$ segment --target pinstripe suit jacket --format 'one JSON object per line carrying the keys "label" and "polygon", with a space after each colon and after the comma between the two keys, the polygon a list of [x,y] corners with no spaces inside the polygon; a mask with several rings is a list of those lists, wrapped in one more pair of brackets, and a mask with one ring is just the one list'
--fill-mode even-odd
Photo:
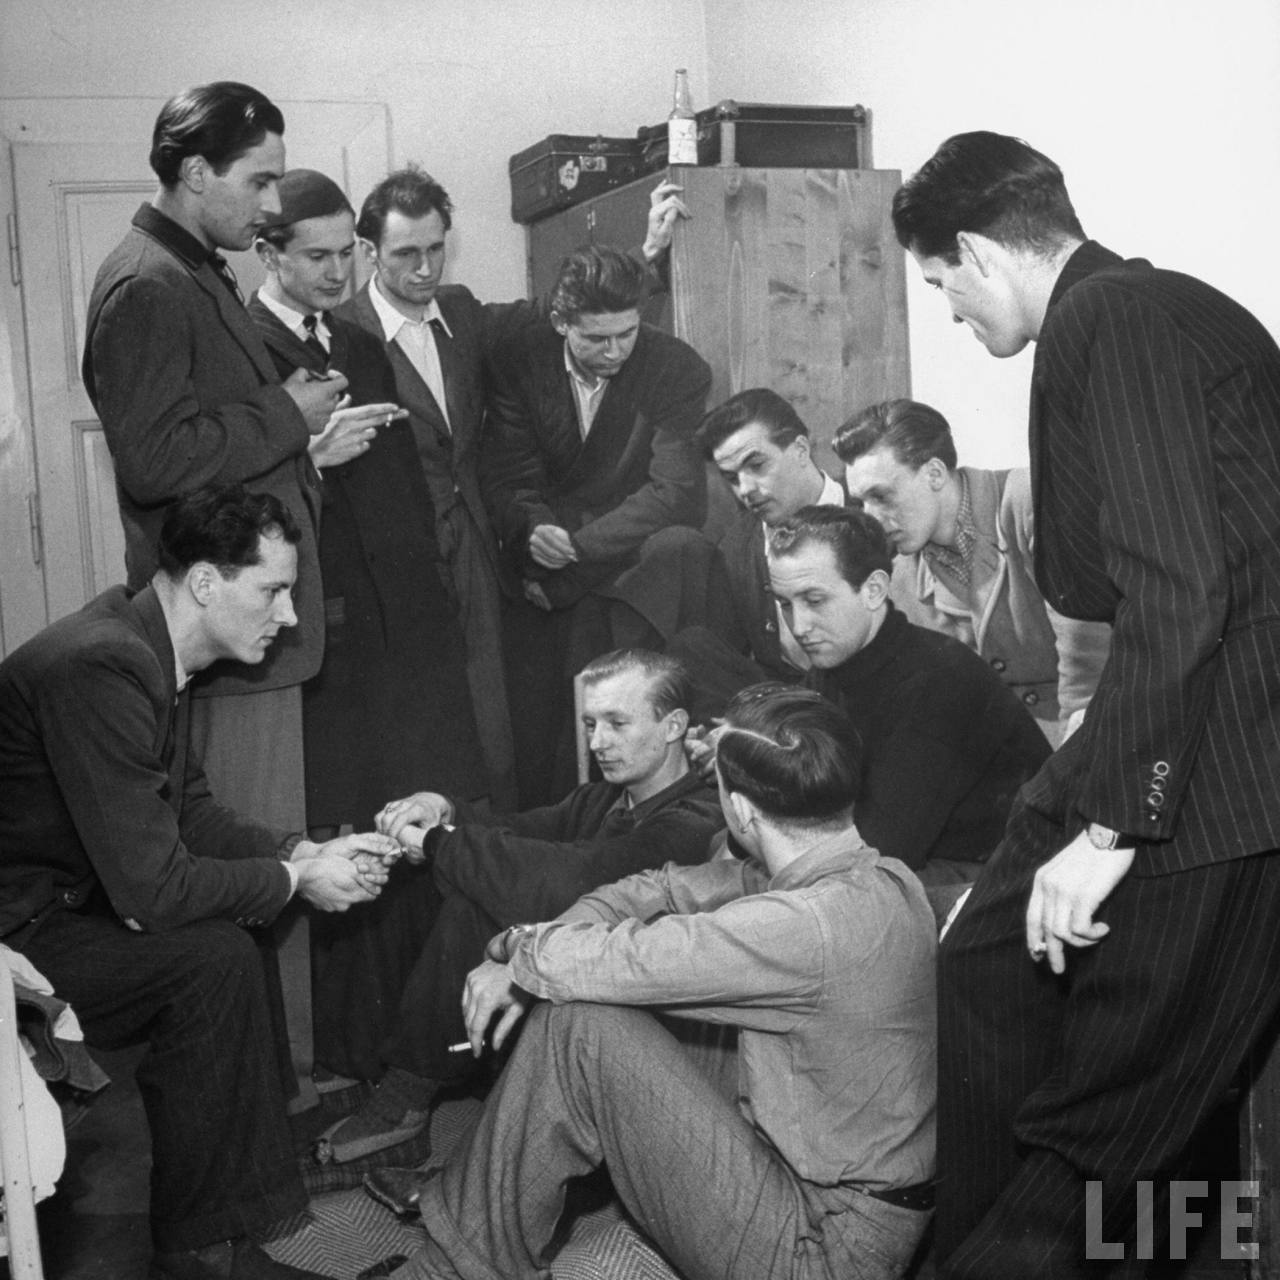
{"label": "pinstripe suit jacket", "polygon": [[1036,576],[1052,606],[1069,617],[1113,622],[1112,651],[1082,729],[1029,785],[1027,800],[1075,830],[1091,819],[1154,843],[1140,847],[1135,872],[1156,874],[1280,847],[1280,488],[1280,350],[1262,326],[1238,304],[1196,279],[1120,257],[1089,241],[1068,260],[1051,296],[1035,357],[1030,428],[1036,515]]}

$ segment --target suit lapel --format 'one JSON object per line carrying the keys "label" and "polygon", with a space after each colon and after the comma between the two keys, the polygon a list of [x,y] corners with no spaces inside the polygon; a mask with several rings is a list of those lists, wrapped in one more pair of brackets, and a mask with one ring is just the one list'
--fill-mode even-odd
{"label": "suit lapel", "polygon": [[209,264],[204,263],[192,273],[192,278],[214,301],[222,323],[253,364],[264,382],[274,383],[279,381],[275,368],[257,328],[244,307],[229,291]]}
{"label": "suit lapel", "polygon": [[[257,326],[266,347],[292,369],[303,368],[319,373],[324,371],[324,365],[314,351],[285,325],[280,319],[263,304],[255,293],[246,308],[252,320]],[[344,367],[334,359],[336,368]]]}

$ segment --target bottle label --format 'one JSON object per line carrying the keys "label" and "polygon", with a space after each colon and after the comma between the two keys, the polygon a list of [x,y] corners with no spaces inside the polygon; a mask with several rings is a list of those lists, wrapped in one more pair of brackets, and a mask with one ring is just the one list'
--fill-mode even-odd
{"label": "bottle label", "polygon": [[697,136],[698,128],[696,119],[684,118],[668,119],[668,165],[698,165]]}

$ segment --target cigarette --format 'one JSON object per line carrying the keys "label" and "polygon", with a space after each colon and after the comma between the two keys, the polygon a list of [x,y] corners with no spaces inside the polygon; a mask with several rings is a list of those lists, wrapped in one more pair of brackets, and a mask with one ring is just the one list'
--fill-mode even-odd
{"label": "cigarette", "polygon": [[[420,852],[429,829],[416,825],[407,825],[400,830],[399,841],[402,846],[413,849]],[[455,829],[454,824],[440,823],[437,827],[445,833],[452,833]]]}
{"label": "cigarette", "polygon": [[471,1050],[471,1045],[469,1041],[465,1041],[453,1044],[448,1047],[448,1053],[456,1053],[467,1052]]}

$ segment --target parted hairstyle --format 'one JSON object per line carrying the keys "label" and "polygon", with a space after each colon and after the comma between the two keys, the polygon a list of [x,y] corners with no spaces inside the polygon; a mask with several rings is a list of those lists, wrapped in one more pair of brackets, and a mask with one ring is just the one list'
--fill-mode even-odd
{"label": "parted hairstyle", "polygon": [[357,235],[376,246],[380,245],[388,214],[393,210],[408,218],[415,219],[425,217],[433,211],[439,214],[445,230],[451,229],[453,205],[445,189],[420,167],[412,164],[388,175],[373,187],[363,202],[356,226]]}
{"label": "parted hairstyle", "polygon": [[726,709],[725,724],[717,745],[716,764],[725,789],[746,796],[768,817],[784,823],[826,823],[847,813],[853,804],[860,775],[861,740],[845,712],[815,691],[777,682],[753,685],[737,693]]}
{"label": "parted hairstyle", "polygon": [[550,310],[568,323],[575,323],[582,314],[617,313],[639,308],[646,291],[646,270],[636,259],[617,249],[607,246],[587,246],[567,255],[562,261],[549,300]]}
{"label": "parted hairstyle", "polygon": [[697,438],[708,458],[730,437],[752,423],[758,423],[765,428],[770,441],[780,449],[784,449],[799,437],[809,438],[809,430],[792,405],[776,392],[767,388],[749,388],[730,397],[707,413],[698,429]]}
{"label": "parted hairstyle", "polygon": [[158,540],[158,561],[161,569],[171,578],[180,578],[193,564],[203,561],[213,564],[225,578],[233,578],[239,570],[261,562],[259,543],[261,536],[279,536],[294,546],[301,540],[301,531],[287,506],[275,496],[267,493],[250,493],[241,485],[210,486],[189,492],[173,502],[165,516]]}
{"label": "parted hairstyle", "polygon": [[618,649],[594,659],[583,668],[580,674],[585,684],[594,684],[621,674],[639,670],[648,680],[648,697],[657,720],[677,709],[687,709],[692,705],[693,691],[691,678],[684,664],[673,656],[641,648]]}
{"label": "parted hairstyle", "polygon": [[935,456],[950,470],[955,470],[958,461],[956,449],[949,424],[942,414],[928,405],[900,397],[871,406],[854,415],[838,428],[833,440],[833,450],[846,466],[877,447],[888,446],[897,461],[916,471]]}
{"label": "parted hairstyle", "polygon": [[906,248],[924,257],[940,257],[953,264],[958,262],[957,234],[962,231],[980,234],[1008,248],[1050,254],[1067,241],[1085,239],[1058,165],[1020,139],[987,131],[977,131],[951,136],[894,196],[891,212],[898,241]]}
{"label": "parted hairstyle", "polygon": [[857,591],[876,570],[891,573],[892,557],[886,535],[880,523],[861,510],[823,506],[810,506],[802,509],[793,517],[774,526],[767,534],[767,552],[771,559],[797,554],[806,546],[816,544],[830,546],[840,575]]}
{"label": "parted hairstyle", "polygon": [[168,100],[161,110],[154,125],[149,162],[162,185],[170,189],[178,182],[182,161],[190,156],[203,156],[217,174],[222,175],[235,160],[262,142],[268,133],[284,135],[283,113],[262,92],[239,82],[219,81],[186,89]]}

